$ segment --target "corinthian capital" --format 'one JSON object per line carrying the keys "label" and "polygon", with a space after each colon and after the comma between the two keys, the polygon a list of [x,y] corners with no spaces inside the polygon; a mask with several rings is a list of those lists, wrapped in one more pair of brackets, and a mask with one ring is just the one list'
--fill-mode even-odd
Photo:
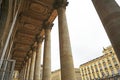
{"label": "corinthian capital", "polygon": [[44,24],[44,29],[50,29],[51,30],[54,24],[52,23],[50,24],[49,22],[48,24]]}
{"label": "corinthian capital", "polygon": [[37,43],[36,41],[32,47],[32,51],[36,51],[37,47]]}
{"label": "corinthian capital", "polygon": [[66,5],[67,7],[69,2],[66,1],[68,0],[57,0],[54,4],[54,8],[57,9],[62,7],[66,8]]}
{"label": "corinthian capital", "polygon": [[36,37],[37,43],[42,43],[42,42],[44,38],[45,37],[39,35]]}

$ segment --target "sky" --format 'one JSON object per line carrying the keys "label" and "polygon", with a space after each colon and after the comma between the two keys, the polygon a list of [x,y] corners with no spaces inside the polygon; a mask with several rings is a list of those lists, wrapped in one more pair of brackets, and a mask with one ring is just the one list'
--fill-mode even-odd
{"label": "sky", "polygon": [[[111,45],[106,33],[102,24],[99,18],[93,5],[91,0],[68,0],[69,4],[66,9],[67,22],[68,24],[70,39],[71,43],[72,53],[73,57],[74,65],[75,68],[79,68],[80,65],[91,60],[100,56],[103,55],[102,50],[103,52],[103,47],[107,47],[107,46]],[[58,28],[58,19],[56,18],[55,22],[54,20],[54,25],[51,31],[51,63],[52,63],[51,65],[52,71],[59,69],[60,69],[60,65],[59,50],[59,45]],[[120,0],[115,0],[119,3],[120,3]]]}

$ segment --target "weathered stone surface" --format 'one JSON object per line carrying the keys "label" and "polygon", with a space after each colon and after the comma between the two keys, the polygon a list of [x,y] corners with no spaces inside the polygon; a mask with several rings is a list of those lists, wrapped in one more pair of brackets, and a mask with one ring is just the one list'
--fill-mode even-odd
{"label": "weathered stone surface", "polygon": [[118,58],[120,62],[120,8],[116,2],[114,1],[116,0],[92,0],[97,12],[98,12],[98,14],[103,24],[107,34],[109,38],[116,53],[118,57]]}
{"label": "weathered stone surface", "polygon": [[30,71],[29,76],[29,80],[34,80],[34,75],[35,65],[36,55],[36,51],[33,51],[32,59],[31,60]]}
{"label": "weathered stone surface", "polygon": [[41,71],[40,73],[41,69],[41,54],[42,42],[43,39],[39,38],[39,42],[38,40],[37,45],[36,56],[35,69],[34,80],[42,80],[40,79],[40,75]]}
{"label": "weathered stone surface", "polygon": [[46,28],[45,31],[45,38],[44,47],[44,51],[43,64],[43,75],[42,80],[51,80],[51,29],[50,28]]}
{"label": "weathered stone surface", "polygon": [[66,11],[65,7],[60,7],[59,9],[58,7],[57,13],[58,11],[58,16],[59,30],[59,40],[60,50],[60,54],[61,68],[61,80],[77,80],[75,78],[75,74],[73,62],[72,54],[70,42],[68,29],[66,17],[65,11]]}

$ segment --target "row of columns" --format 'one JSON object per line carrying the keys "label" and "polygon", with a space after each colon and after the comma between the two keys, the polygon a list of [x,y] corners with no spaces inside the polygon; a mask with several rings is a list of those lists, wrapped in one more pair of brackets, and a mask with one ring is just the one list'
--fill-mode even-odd
{"label": "row of columns", "polygon": [[[62,3],[64,4],[59,5],[59,7],[57,7],[58,16],[59,28],[59,37],[60,51],[60,55],[61,71],[61,80],[76,80],[75,77],[75,73],[73,63],[71,47],[70,42],[68,29],[66,17],[66,14],[65,14],[67,2]],[[25,68],[27,69],[25,69],[26,71],[24,72],[24,76],[27,76],[23,78],[25,79],[23,80],[41,80],[40,76],[41,70],[41,49],[42,45],[41,47],[43,41],[43,37],[37,37],[37,43],[35,43],[35,44],[32,51],[32,55],[29,60],[28,58],[27,66]],[[43,69],[42,80],[51,80],[51,31],[53,24],[50,25],[46,26],[44,26],[45,32],[44,50],[43,59]]]}
{"label": "row of columns", "polygon": [[[115,50],[119,60],[120,62],[120,32],[119,34],[120,28],[120,8],[115,1],[116,0],[92,0],[95,7],[102,22],[110,40]],[[61,80],[75,80],[74,69],[72,57],[71,47],[70,42],[68,30],[66,16],[66,14],[65,14],[67,2],[64,0],[62,4],[58,4],[61,2],[56,3],[59,5],[56,7],[58,13],[59,31],[59,36],[60,52],[61,70]],[[47,28],[49,27],[45,28],[45,39],[44,52],[43,69],[43,76],[42,80],[50,80],[51,72],[51,54],[50,34],[51,28]],[[33,50],[33,55],[31,61],[30,72],[28,72],[29,70],[28,68],[27,71],[27,75],[26,80],[40,80],[40,67],[41,51],[41,47],[42,41],[41,41],[37,49],[37,53],[36,50]],[[30,76],[28,78],[28,73],[29,73]],[[36,62],[35,64],[35,60],[36,58]],[[35,71],[35,75],[34,73]]]}
{"label": "row of columns", "polygon": [[[114,1],[116,0],[92,0],[93,3],[103,24],[106,31],[114,49],[116,52],[117,57],[118,55],[119,62],[120,60],[120,27],[120,8],[116,2]],[[61,79],[64,80],[75,80],[74,69],[73,65],[72,54],[71,49],[69,36],[67,24],[66,15],[65,13],[66,9],[66,4],[65,0],[63,0],[63,2],[62,4],[58,4],[58,6],[56,6],[58,14],[59,28],[59,34],[60,52],[61,70]],[[51,52],[50,45],[51,47],[50,40],[50,33],[51,29],[50,28],[46,28],[45,31],[45,39],[44,54],[43,71],[43,79],[41,80],[50,80],[51,70]],[[27,66],[27,75],[26,80],[40,80],[40,66],[41,52],[41,42],[38,48],[36,53],[35,49],[34,51],[33,49],[33,55],[31,61],[30,72],[28,72],[29,70]],[[28,73],[30,73],[29,76],[28,78]],[[35,60],[36,58],[36,62],[35,64]],[[29,63],[28,65],[30,65]],[[35,75],[34,73],[35,71]]]}

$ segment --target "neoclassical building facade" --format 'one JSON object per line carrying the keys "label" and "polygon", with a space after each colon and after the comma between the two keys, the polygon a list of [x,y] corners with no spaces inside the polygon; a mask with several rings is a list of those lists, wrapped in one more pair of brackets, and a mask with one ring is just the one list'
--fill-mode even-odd
{"label": "neoclassical building facade", "polygon": [[81,65],[80,66],[80,72],[82,79],[83,80],[93,80],[98,79],[103,80],[101,79],[105,80],[104,79],[110,80],[108,79],[112,80],[116,80],[120,79],[120,64],[116,55],[116,54],[113,49],[112,46],[108,46],[107,48],[104,48],[103,53],[103,55],[90,61],[88,61],[88,62]]}

